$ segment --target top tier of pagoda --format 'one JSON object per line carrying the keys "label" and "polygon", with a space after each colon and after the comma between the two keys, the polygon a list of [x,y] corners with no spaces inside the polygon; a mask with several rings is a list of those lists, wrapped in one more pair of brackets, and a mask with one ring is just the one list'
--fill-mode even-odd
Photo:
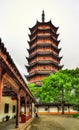
{"label": "top tier of pagoda", "polygon": [[58,27],[55,27],[52,23],[51,21],[47,22],[45,22],[45,15],[43,10],[42,15],[42,22],[38,22],[38,20],[35,25],[31,28],[29,28],[31,34],[29,35],[30,41],[28,41],[29,47],[28,51],[29,55],[30,56],[25,58],[28,60],[28,65],[26,67],[29,73],[30,74],[26,76],[27,80],[31,83],[41,84],[39,83],[41,83],[41,79],[47,76],[51,73],[55,73],[56,72],[63,67],[60,65],[60,61],[62,57],[59,57],[59,53],[61,49],[62,48],[58,48],[59,42],[61,42],[57,40],[59,34],[57,34]]}

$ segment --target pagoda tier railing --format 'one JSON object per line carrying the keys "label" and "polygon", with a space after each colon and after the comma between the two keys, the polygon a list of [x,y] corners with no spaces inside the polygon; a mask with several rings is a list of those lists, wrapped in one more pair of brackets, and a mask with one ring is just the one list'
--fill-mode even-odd
{"label": "pagoda tier railing", "polygon": [[43,55],[41,56],[46,55],[52,55],[54,58],[59,59],[59,56],[55,54],[52,53],[52,51],[40,51],[32,55],[30,55],[27,59],[29,60],[35,57],[41,55],[39,56]]}
{"label": "pagoda tier railing", "polygon": [[56,71],[49,69],[45,69],[39,70],[39,69],[32,72],[29,72],[30,75],[37,73],[55,73]]}
{"label": "pagoda tier railing", "polygon": [[28,50],[29,53],[36,50],[37,49],[43,47],[49,47],[53,49],[54,50],[59,53],[59,51],[62,49],[52,45],[52,42],[51,44],[49,43],[37,43],[37,44],[29,49]]}
{"label": "pagoda tier railing", "polygon": [[36,75],[49,75],[51,73],[55,73],[55,71],[51,70],[53,71],[37,71],[31,74],[25,76],[28,78],[32,77]]}
{"label": "pagoda tier railing", "polygon": [[39,28],[33,33],[34,34],[29,35],[30,39],[31,39],[36,36],[40,34],[40,33],[44,33],[45,36],[45,33],[48,33],[52,35],[57,39],[59,35],[59,34],[54,33],[52,29],[50,28],[46,29],[48,28],[41,28],[43,29]]}
{"label": "pagoda tier railing", "polygon": [[40,40],[49,40],[53,42],[54,42],[54,45],[55,43],[57,47],[60,41],[59,39],[59,41],[54,39],[52,36],[37,36],[36,38],[30,41],[28,41],[29,45],[31,45],[31,46],[36,42]]}

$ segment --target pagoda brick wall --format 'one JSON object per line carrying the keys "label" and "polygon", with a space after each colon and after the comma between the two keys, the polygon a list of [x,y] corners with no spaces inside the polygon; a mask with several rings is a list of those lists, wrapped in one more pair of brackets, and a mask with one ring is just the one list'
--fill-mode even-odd
{"label": "pagoda brick wall", "polygon": [[42,67],[38,66],[33,68],[30,70],[30,74],[33,73],[34,73],[34,71],[38,70],[40,72],[41,71],[45,71],[45,72],[49,70],[53,70],[53,68],[56,72],[57,70],[58,69],[53,66],[48,65],[50,66],[47,65],[43,65]]}
{"label": "pagoda brick wall", "polygon": [[38,76],[36,77],[32,77],[29,81],[29,82],[34,83],[35,80],[35,82],[39,82],[46,76]]}

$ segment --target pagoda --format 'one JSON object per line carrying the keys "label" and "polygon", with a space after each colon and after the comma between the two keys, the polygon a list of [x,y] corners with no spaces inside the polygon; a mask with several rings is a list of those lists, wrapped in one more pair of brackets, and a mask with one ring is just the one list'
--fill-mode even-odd
{"label": "pagoda", "polygon": [[47,76],[51,73],[55,73],[56,72],[64,66],[62,66],[60,65],[60,61],[62,57],[59,57],[59,53],[61,49],[62,48],[58,48],[59,42],[61,41],[57,40],[59,34],[57,34],[58,27],[56,27],[52,24],[51,19],[49,22],[45,22],[45,15],[43,10],[42,15],[42,22],[37,21],[35,25],[31,28],[29,28],[30,32],[29,39],[30,37],[30,41],[28,41],[29,47],[28,51],[29,55],[30,56],[25,58],[28,60],[28,65],[26,67],[29,73],[29,75],[26,75],[26,77],[28,81],[28,82],[38,84],[36,85],[41,85],[41,82],[42,78],[46,77]]}

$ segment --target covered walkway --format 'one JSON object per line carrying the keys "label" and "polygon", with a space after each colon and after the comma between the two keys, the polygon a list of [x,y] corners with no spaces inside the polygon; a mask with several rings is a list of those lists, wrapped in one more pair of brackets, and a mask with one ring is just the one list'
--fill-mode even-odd
{"label": "covered walkway", "polygon": [[5,123],[6,116],[9,116],[9,119],[13,119],[14,116],[16,116],[16,119],[14,123],[15,123],[16,128],[18,128],[19,127],[21,114],[24,114],[25,116],[25,121],[23,120],[24,123],[27,119],[33,118],[32,117],[34,114],[34,108],[35,100],[32,94],[26,84],[20,73],[15,64],[9,53],[2,42],[0,38],[0,122],[4,121]]}

